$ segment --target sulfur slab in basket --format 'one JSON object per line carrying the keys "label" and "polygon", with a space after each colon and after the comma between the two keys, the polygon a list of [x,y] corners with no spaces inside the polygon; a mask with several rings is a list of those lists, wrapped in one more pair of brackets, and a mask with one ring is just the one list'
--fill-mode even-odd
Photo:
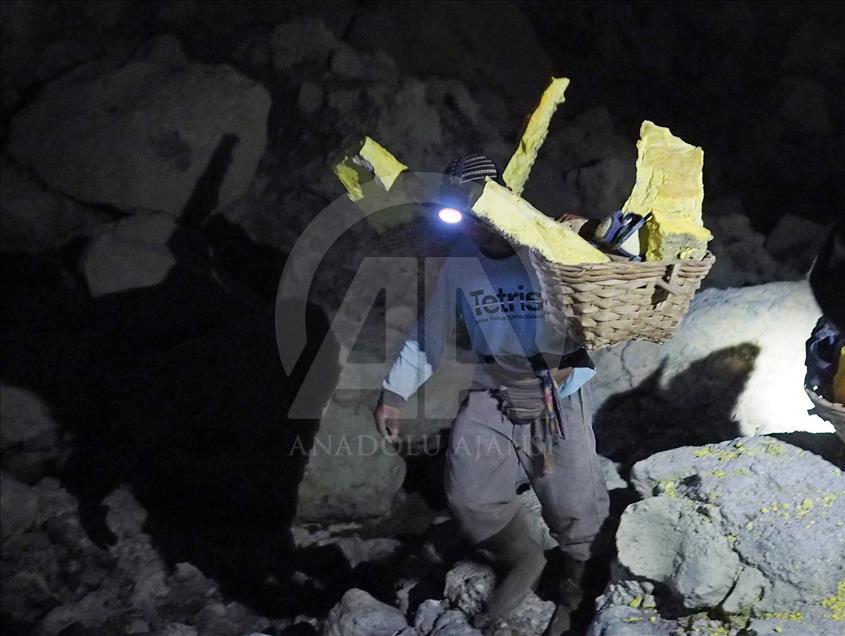
{"label": "sulfur slab in basket", "polygon": [[550,122],[557,108],[564,100],[564,94],[570,82],[568,78],[562,77],[552,79],[542,96],[539,104],[530,117],[517,149],[512,156],[503,173],[503,181],[516,195],[521,195],[539,151],[547,135]]}
{"label": "sulfur slab in basket", "polygon": [[471,208],[478,216],[487,220],[505,237],[518,244],[536,250],[551,262],[565,264],[605,263],[611,261],[607,256],[565,225],[557,222],[543,214],[516,193],[488,178],[485,183],[482,194]]}
{"label": "sulfur slab in basket", "polygon": [[622,209],[642,215],[652,214],[643,233],[645,261],[657,261],[683,259],[701,260],[707,252],[707,245],[713,236],[702,224],[703,183],[703,150],[673,135],[669,129],[645,120],[641,127],[636,168],[636,184]]}

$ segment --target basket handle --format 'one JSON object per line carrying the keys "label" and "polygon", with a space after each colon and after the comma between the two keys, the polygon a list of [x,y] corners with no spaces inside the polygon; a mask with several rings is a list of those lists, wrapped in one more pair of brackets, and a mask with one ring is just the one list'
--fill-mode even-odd
{"label": "basket handle", "polygon": [[678,268],[677,264],[673,264],[668,265],[669,271],[669,275],[668,280],[659,279],[655,281],[655,285],[673,294],[680,295],[684,293],[682,289],[675,284],[677,278]]}

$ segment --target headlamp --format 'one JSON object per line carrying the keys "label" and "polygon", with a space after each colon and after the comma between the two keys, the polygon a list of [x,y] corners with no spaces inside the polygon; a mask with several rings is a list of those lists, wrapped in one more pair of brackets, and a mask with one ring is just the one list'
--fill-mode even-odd
{"label": "headlamp", "polygon": [[461,222],[463,218],[463,213],[459,210],[453,207],[443,207],[438,212],[438,218],[443,222],[447,224],[456,224]]}

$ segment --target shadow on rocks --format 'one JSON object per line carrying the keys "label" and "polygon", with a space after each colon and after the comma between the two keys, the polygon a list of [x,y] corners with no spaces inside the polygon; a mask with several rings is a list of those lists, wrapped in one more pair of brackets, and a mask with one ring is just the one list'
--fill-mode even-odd
{"label": "shadow on rocks", "polygon": [[[78,498],[83,528],[101,547],[115,540],[105,523],[104,497],[122,483],[128,484],[149,515],[145,528],[169,563],[189,562],[220,583],[226,593],[267,616],[307,611],[311,593],[290,582],[293,569],[290,528],[307,454],[290,452],[297,440],[309,449],[318,423],[314,420],[288,421],[286,414],[324,337],[337,349],[325,315],[317,306],[289,303],[289,311],[307,311],[308,342],[299,363],[289,376],[283,371],[277,350],[272,299],[263,298],[243,285],[241,294],[219,283],[219,279],[180,260],[160,285],[91,298],[64,266],[60,255],[2,254],[3,306],[0,375],[5,383],[34,391],[48,404],[55,419],[72,441],[72,453],[61,476],[65,487]],[[323,369],[324,385],[308,397],[320,403],[329,397],[338,373],[335,354],[332,367]]]}
{"label": "shadow on rocks", "polygon": [[816,433],[800,431],[796,432],[771,434],[771,436],[790,444],[816,454],[841,469],[845,471],[845,443],[834,433]]}
{"label": "shadow on rocks", "polygon": [[700,445],[733,439],[740,435],[738,426],[731,416],[754,366],[760,348],[747,342],[738,346],[722,349],[694,362],[683,372],[673,378],[666,387],[660,387],[663,368],[659,369],[633,389],[609,398],[595,415],[594,422],[599,453],[621,464],[624,477],[635,463],[657,452],[686,445]]}

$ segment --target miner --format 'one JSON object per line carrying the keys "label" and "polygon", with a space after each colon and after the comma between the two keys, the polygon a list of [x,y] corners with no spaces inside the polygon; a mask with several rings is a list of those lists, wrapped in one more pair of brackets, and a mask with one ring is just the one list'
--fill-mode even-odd
{"label": "miner", "polygon": [[608,513],[608,493],[595,449],[588,382],[595,372],[587,353],[544,322],[541,289],[525,254],[471,214],[471,200],[487,178],[501,182],[496,164],[480,154],[455,159],[446,170],[447,207],[440,210],[441,220],[456,224],[469,240],[445,263],[417,328],[405,344],[387,376],[374,415],[380,432],[390,441],[399,441],[401,405],[435,372],[451,334],[455,315],[464,321],[477,359],[473,383],[452,427],[447,451],[444,484],[449,506],[469,541],[493,554],[500,573],[484,613],[476,618],[476,625],[490,633],[507,625],[508,616],[531,590],[547,563],[543,549],[534,537],[517,497],[518,490],[530,484],[542,505],[542,514],[560,548],[554,559],[558,562],[559,605],[545,634],[562,634],[569,631],[573,612],[581,603],[585,578],[600,529]]}

